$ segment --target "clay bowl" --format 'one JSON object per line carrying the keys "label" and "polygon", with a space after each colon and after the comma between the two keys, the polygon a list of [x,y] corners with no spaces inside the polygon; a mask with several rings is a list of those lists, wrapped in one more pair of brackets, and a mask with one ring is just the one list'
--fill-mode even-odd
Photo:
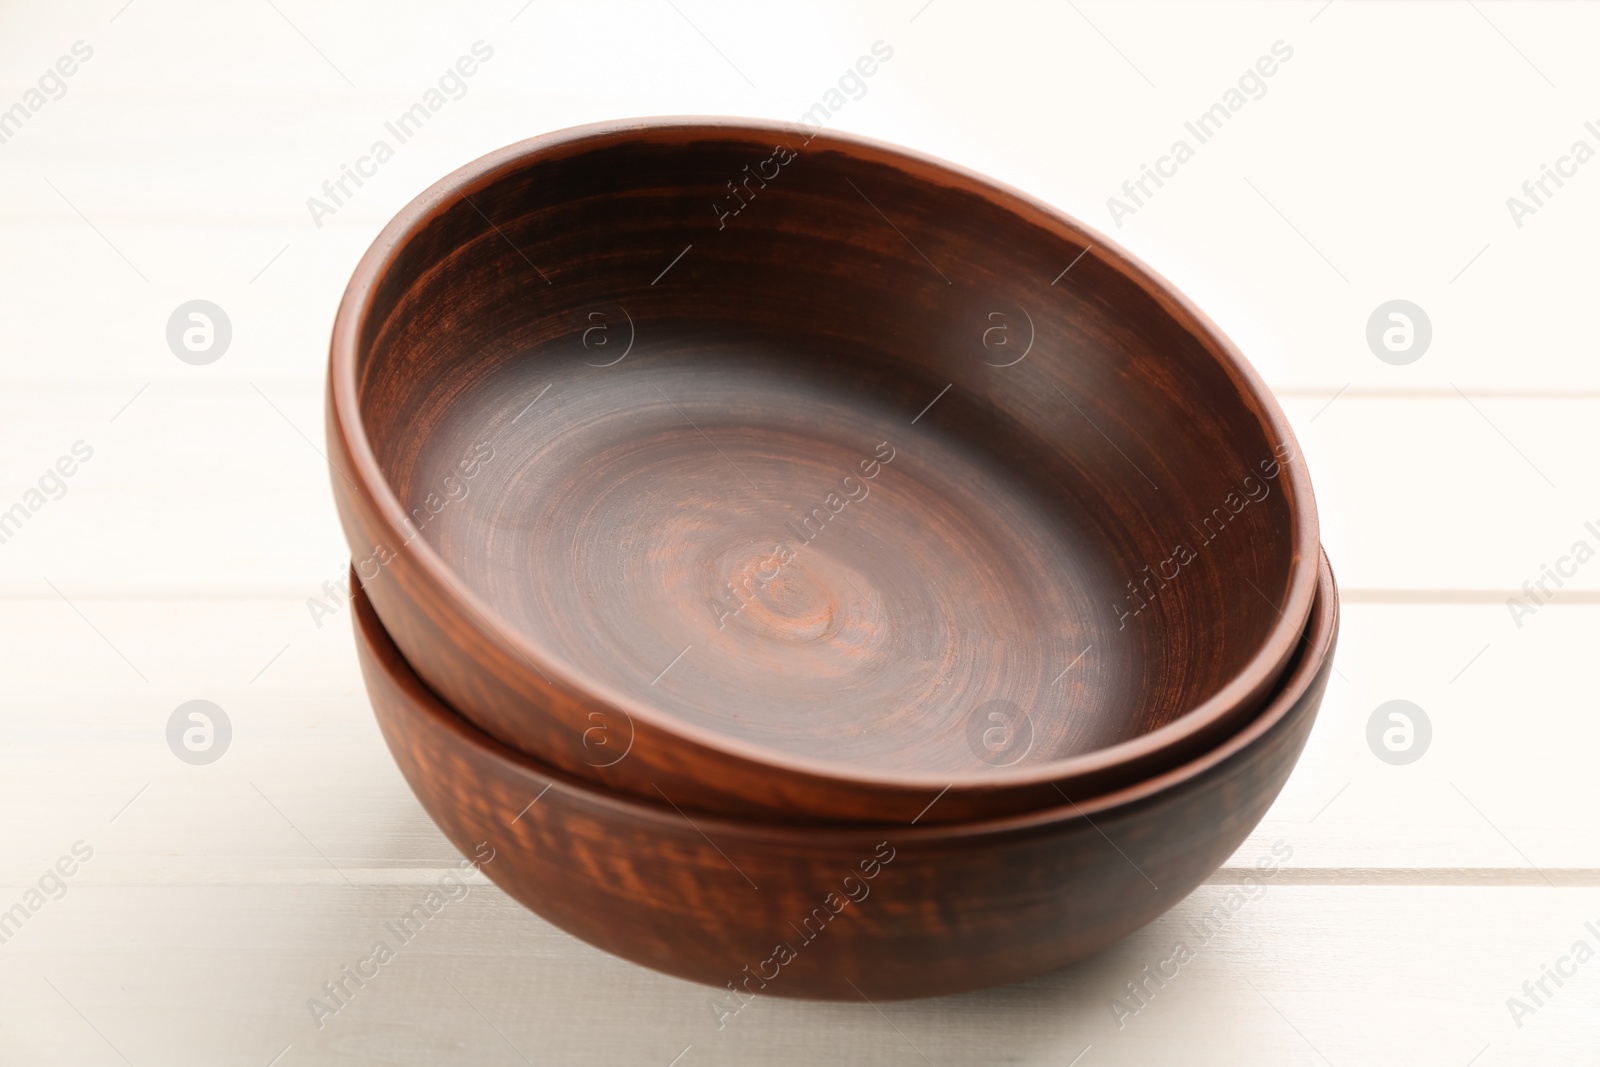
{"label": "clay bowl", "polygon": [[927,157],[855,138],[744,122],[668,120],[583,127],[516,144],[463,167],[405,207],[365,255],[345,294],[332,338],[328,433],[338,505],[360,578],[392,637],[429,687],[488,733],[543,762],[609,787],[685,808],[808,820],[907,821],[941,797],[926,818],[945,822],[1017,812],[1135,782],[1208,750],[1249,718],[1276,687],[1309,618],[1317,567],[1317,525],[1307,473],[1281,411],[1234,347],[1175,290],[1107,239],[1026,196]]}
{"label": "clay bowl", "polygon": [[[1334,577],[1324,560],[1315,608],[1283,686],[1261,713],[1225,743],[1188,764],[1128,789],[1019,816],[958,824],[797,826],[677,811],[665,804],[640,801],[555,771],[495,741],[442,704],[409,668],[363,595],[356,595],[357,642],[368,691],[390,751],[425,809],[463,854],[492,857],[481,869],[507,893],[554,924],[609,952],[660,971],[718,987],[792,997],[870,999],[946,994],[1019,980],[1065,965],[1129,934],[1184,898],[1238,848],[1280,792],[1309,734],[1331,667],[1339,620]],[[720,1015],[741,1003],[729,993]]]}

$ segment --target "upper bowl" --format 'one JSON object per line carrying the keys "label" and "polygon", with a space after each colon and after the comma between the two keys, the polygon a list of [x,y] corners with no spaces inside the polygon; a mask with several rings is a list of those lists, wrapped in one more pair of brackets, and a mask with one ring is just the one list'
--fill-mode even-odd
{"label": "upper bowl", "polygon": [[685,807],[805,819],[950,821],[1021,811],[1122,785],[1188,760],[1243,724],[1274,689],[1308,620],[1318,573],[1317,527],[1308,476],[1283,414],[1231,343],[1167,283],[1102,236],[1024,195],[937,160],[860,139],[747,121],[656,120],[582,127],[512,145],[462,168],[407,205],[363,258],[343,298],[332,337],[328,427],[336,497],[360,578],[385,626],[418,675],[464,716],[510,745],[587,779]]}

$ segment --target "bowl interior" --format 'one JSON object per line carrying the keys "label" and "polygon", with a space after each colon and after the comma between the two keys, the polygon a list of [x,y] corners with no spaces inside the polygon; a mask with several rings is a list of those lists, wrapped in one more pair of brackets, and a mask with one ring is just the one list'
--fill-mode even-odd
{"label": "bowl interior", "polygon": [[1129,740],[1171,723],[1217,694],[1258,661],[1295,583],[1295,505],[1286,493],[1292,441],[1277,439],[1261,400],[1222,355],[1225,343],[1135,266],[1027,202],[935,164],[855,142],[741,127],[683,126],[576,139],[507,163],[441,202],[392,262],[364,320],[357,374],[362,427],[385,478],[421,538],[500,621],[564,670],[699,728],[792,754],[864,769],[936,771],[1049,762]]}

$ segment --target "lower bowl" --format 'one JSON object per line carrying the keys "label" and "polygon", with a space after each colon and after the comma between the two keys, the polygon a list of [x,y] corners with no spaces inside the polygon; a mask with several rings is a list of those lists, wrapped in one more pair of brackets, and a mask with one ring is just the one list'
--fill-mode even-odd
{"label": "lower bowl", "polygon": [[892,999],[949,994],[1022,980],[1087,956],[1148,923],[1186,896],[1236,850],[1275,800],[1304,746],[1326,686],[1339,624],[1333,571],[1322,558],[1315,604],[1298,652],[1275,698],[1240,731],[1197,760],[1123,790],[1031,813],[975,822],[806,827],[683,812],[605,790],[542,766],[490,737],[448,708],[419,680],[390,639],[354,578],[357,645],[369,695],[390,751],[424,808],[458,849],[479,856],[483,872],[514,898],[557,926],[608,952],[659,971],[717,987],[709,1008],[723,1026],[755,994],[828,999]]}

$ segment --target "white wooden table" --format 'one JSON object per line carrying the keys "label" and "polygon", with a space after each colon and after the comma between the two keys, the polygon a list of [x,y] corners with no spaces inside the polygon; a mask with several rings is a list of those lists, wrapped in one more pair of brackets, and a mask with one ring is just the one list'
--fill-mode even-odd
{"label": "white wooden table", "polygon": [[[1575,541],[1600,550],[1600,368],[1594,331],[1600,160],[1562,163],[1579,139],[1600,152],[1600,9],[1593,6],[1308,4],[1149,7],[910,0],[773,9],[690,0],[629,3],[313,4],[305,0],[98,0],[6,7],[0,16],[0,109],[19,104],[0,151],[0,510],[23,506],[0,546],[0,909],[0,1063],[33,1065],[978,1063],[1575,1064],[1600,1060],[1600,963],[1573,948],[1600,951],[1600,724],[1595,693],[1600,561],[1570,559]],[[1170,914],[1104,954],[1032,983],[943,1000],[881,1006],[761,1001],[719,1032],[704,989],[615,960],[557,931],[484,882],[447,910],[320,1028],[306,1006],[456,859],[397,774],[364,703],[345,611],[316,621],[306,604],[347,567],[320,451],[325,337],[347,275],[376,230],[409,198],[460,162],[539,131],[630,113],[726,113],[798,118],[879,40],[894,53],[830,123],[930,151],[1013,182],[1104,229],[1171,278],[1236,339],[1283,400],[1307,453],[1345,606],[1338,670],[1306,754],[1275,808],[1225,869]],[[494,55],[336,211],[314,220],[307,204],[478,40]],[[207,766],[179,761],[166,741],[172,711],[193,698],[214,701],[232,724],[226,755]],[[167,318],[192,298],[224,308],[233,340],[215,363],[186,364],[167,346]],[[1393,698],[1424,708],[1433,736],[1421,759],[1393,766],[1368,748],[1368,717]],[[1421,359],[1395,366],[1368,348],[1367,319],[1392,298],[1424,308],[1433,336]],[[1195,921],[1276,844],[1293,857],[1203,945]],[[1292,51],[1204,143],[1185,130],[1280,41]],[[1112,999],[1180,940],[1197,957],[1142,1006]],[[1194,153],[1116,219],[1107,203],[1182,137]],[[1507,601],[1560,565],[1549,601],[1514,618]],[[1530,200],[1544,163],[1568,173]]]}

